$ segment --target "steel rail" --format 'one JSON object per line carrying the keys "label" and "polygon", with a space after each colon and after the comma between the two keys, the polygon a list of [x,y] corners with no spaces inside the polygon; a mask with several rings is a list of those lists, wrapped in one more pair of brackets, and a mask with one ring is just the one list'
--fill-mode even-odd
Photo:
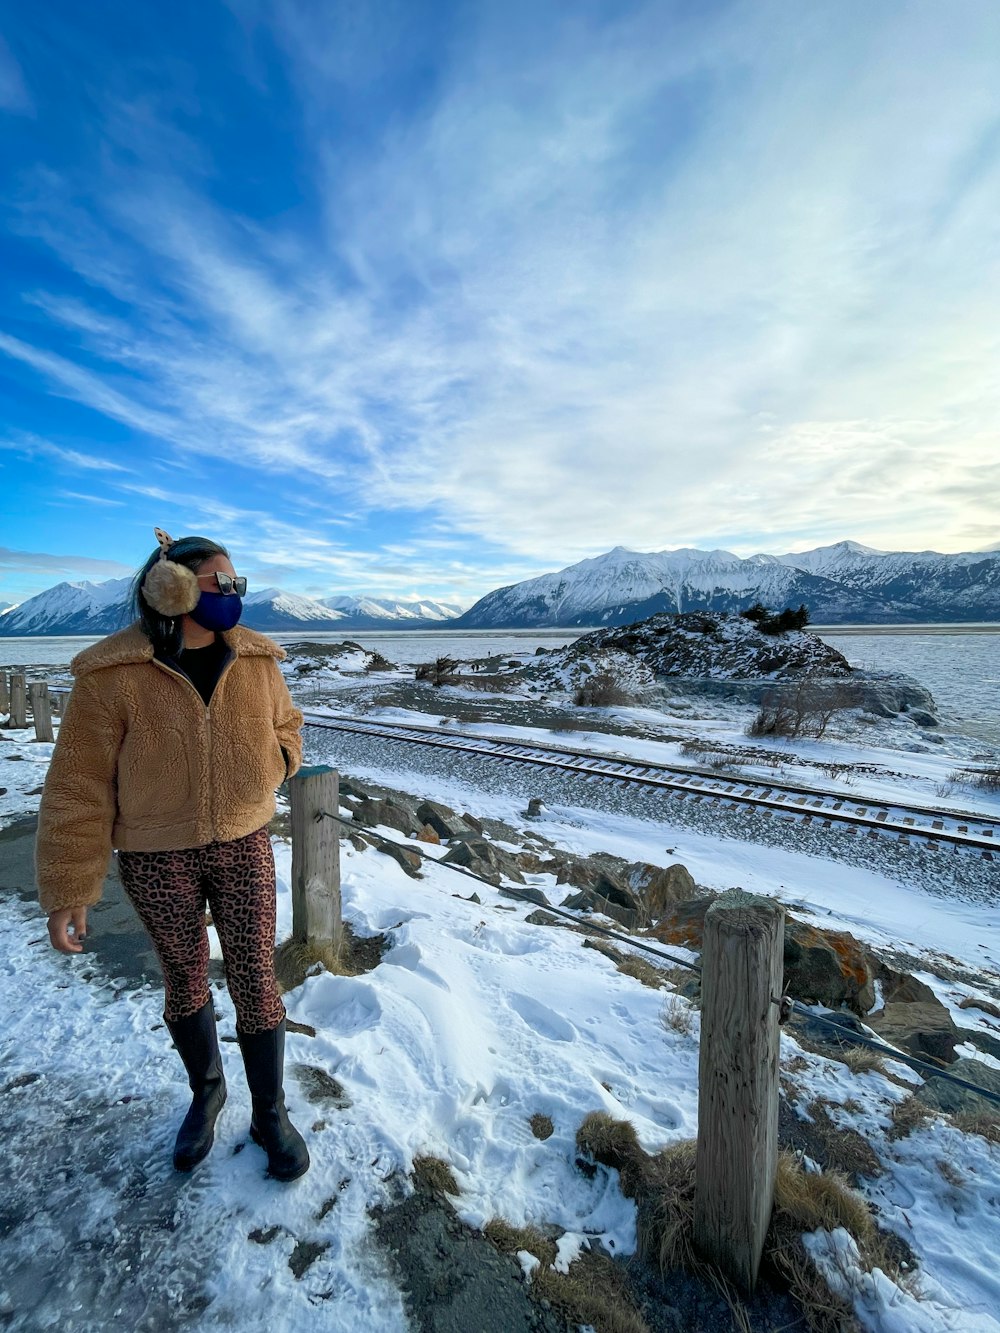
{"label": "steel rail", "polygon": [[[453,731],[446,734],[417,726],[307,713],[304,724],[316,728],[353,733],[574,773],[586,777],[598,777],[704,799],[716,800],[786,814],[802,821],[843,824],[905,839],[916,838],[982,852],[990,860],[1000,844],[994,831],[997,826],[987,817],[962,815],[829,792],[743,778],[720,778],[703,770],[675,768],[648,761],[613,759],[580,751]],[[906,820],[929,817],[959,825],[955,828],[934,828]],[[984,826],[982,832],[968,832],[969,822]],[[857,807],[853,812],[839,808],[847,802]],[[804,804],[812,796],[814,805]]]}

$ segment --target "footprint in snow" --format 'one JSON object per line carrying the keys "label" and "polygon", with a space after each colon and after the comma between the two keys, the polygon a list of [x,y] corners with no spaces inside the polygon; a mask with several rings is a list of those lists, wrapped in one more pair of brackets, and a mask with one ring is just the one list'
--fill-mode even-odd
{"label": "footprint in snow", "polygon": [[574,1042],[577,1038],[577,1031],[573,1025],[553,1010],[528,995],[515,994],[508,997],[510,1006],[526,1024],[540,1035],[551,1040],[566,1042]]}

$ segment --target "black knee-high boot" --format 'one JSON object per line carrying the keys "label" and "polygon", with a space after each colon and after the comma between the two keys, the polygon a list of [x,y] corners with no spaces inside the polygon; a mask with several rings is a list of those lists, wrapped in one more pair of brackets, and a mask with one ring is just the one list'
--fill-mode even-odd
{"label": "black knee-high boot", "polygon": [[215,1121],[226,1100],[226,1090],[213,1005],[210,999],[199,1011],[178,1021],[164,1020],[187,1072],[193,1096],[191,1105],[177,1135],[173,1160],[176,1170],[189,1171],[206,1156],[213,1144]]}
{"label": "black knee-high boot", "polygon": [[243,1056],[253,1109],[250,1132],[253,1141],[265,1149],[268,1157],[268,1175],[282,1181],[291,1181],[305,1173],[310,1164],[309,1154],[302,1136],[290,1123],[284,1101],[283,1078],[285,1020],[270,1031],[248,1034],[236,1031]]}

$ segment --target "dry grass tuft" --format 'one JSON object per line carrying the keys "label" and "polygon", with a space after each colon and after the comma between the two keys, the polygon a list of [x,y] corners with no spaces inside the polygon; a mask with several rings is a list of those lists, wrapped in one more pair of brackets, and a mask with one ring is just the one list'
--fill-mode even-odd
{"label": "dry grass tuft", "polygon": [[536,1112],[531,1117],[529,1122],[532,1132],[536,1138],[543,1141],[551,1137],[554,1131],[554,1125],[552,1119],[547,1115]]}
{"label": "dry grass tuft", "polygon": [[571,1324],[592,1326],[599,1333],[649,1333],[648,1326],[635,1310],[626,1293],[627,1280],[624,1274],[607,1256],[591,1251],[585,1252],[570,1265],[567,1274],[556,1272],[553,1268],[557,1255],[556,1240],[534,1227],[515,1227],[502,1219],[495,1217],[484,1226],[484,1235],[502,1252],[513,1255],[523,1250],[533,1254],[541,1263],[532,1276],[530,1293],[533,1300],[546,1301]]}
{"label": "dry grass tuft", "polygon": [[447,1195],[457,1196],[462,1192],[452,1172],[450,1165],[442,1159],[428,1155],[414,1158],[412,1174],[415,1182],[438,1196]]}
{"label": "dry grass tuft", "polygon": [[[826,1161],[837,1171],[847,1176],[864,1176],[874,1178],[882,1174],[883,1168],[881,1161],[868,1140],[855,1129],[837,1125],[830,1116],[828,1108],[837,1105],[824,1098],[815,1098],[806,1108],[812,1120],[812,1129],[823,1145]],[[848,1101],[840,1109],[851,1112],[861,1111],[859,1103]]]}
{"label": "dry grass tuft", "polygon": [[991,1108],[978,1111],[968,1111],[954,1115],[953,1120],[957,1128],[966,1133],[978,1134],[992,1143],[1000,1143],[1000,1113],[996,1110]]}
{"label": "dry grass tuft", "polygon": [[666,978],[663,969],[658,968],[644,959],[631,955],[624,955],[617,964],[619,972],[636,980],[648,987],[654,989],[661,989],[666,983]]}
{"label": "dry grass tuft", "polygon": [[912,1095],[892,1108],[891,1115],[892,1123],[887,1135],[890,1140],[896,1140],[907,1137],[916,1129],[922,1126],[933,1117],[933,1112],[924,1102]]}
{"label": "dry grass tuft", "polygon": [[671,994],[665,1000],[660,1012],[660,1021],[665,1030],[675,1032],[681,1035],[690,1036],[694,1031],[694,1021],[692,1007],[686,1000],[675,994]]}
{"label": "dry grass tuft", "polygon": [[843,1063],[855,1074],[875,1072],[885,1075],[887,1071],[882,1057],[876,1051],[862,1045],[846,1046],[838,1051],[829,1051],[829,1057]]}
{"label": "dry grass tuft", "polygon": [[[844,1333],[857,1327],[850,1305],[832,1292],[802,1244],[802,1233],[844,1226],[856,1240],[864,1268],[878,1267],[894,1278],[899,1270],[863,1199],[836,1172],[807,1173],[792,1152],[779,1153],[773,1216],[765,1245],[763,1265],[786,1285],[813,1333]],[[693,1247],[696,1141],[680,1142],[651,1158],[644,1155],[631,1126],[600,1112],[587,1117],[577,1134],[577,1146],[599,1161],[620,1171],[623,1193],[637,1201],[639,1254],[665,1273],[682,1268],[709,1282],[729,1304],[735,1329],[749,1329],[748,1317],[734,1290],[718,1272],[698,1258]]]}
{"label": "dry grass tuft", "polygon": [[501,1218],[494,1218],[487,1222],[483,1229],[484,1235],[502,1252],[514,1255],[520,1251],[526,1251],[532,1254],[545,1266],[550,1266],[555,1263],[557,1256],[556,1241],[535,1227],[516,1227]]}
{"label": "dry grass tuft", "polygon": [[343,952],[321,947],[292,938],[283,942],[274,952],[274,964],[279,990],[283,995],[300,986],[313,969],[321,967],[335,975],[350,975],[342,960]]}
{"label": "dry grass tuft", "polygon": [[864,1199],[851,1188],[846,1178],[834,1171],[806,1172],[794,1154],[783,1151],[779,1155],[775,1186],[775,1214],[802,1233],[822,1229],[831,1231],[842,1226],[851,1233],[863,1251],[874,1244],[877,1231]]}
{"label": "dry grass tuft", "polygon": [[632,1305],[626,1293],[626,1278],[608,1257],[587,1251],[571,1264],[566,1274],[557,1273],[550,1267],[543,1267],[533,1275],[532,1294],[536,1299],[549,1301],[552,1307],[568,1321],[577,1326],[590,1326],[598,1333],[650,1333],[649,1326]]}

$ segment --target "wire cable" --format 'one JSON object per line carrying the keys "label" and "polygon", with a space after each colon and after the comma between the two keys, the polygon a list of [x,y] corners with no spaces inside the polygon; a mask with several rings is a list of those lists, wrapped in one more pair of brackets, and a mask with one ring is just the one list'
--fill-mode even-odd
{"label": "wire cable", "polygon": [[[583,923],[579,917],[563,908],[550,905],[543,907],[530,895],[513,886],[501,886],[467,868],[437,858],[410,843],[402,843],[329,811],[320,811],[318,817],[331,819],[359,836],[416,854],[421,859],[463,875],[485,885],[496,892],[531,904],[552,915],[566,919],[576,926],[585,925],[587,930],[681,967],[700,975],[703,971],[699,965],[621,933],[590,922]],[[857,1032],[834,1019],[815,1013],[807,1006],[789,996],[773,997],[773,1002],[790,1015],[822,1025],[836,1032],[843,1042],[865,1046],[893,1060],[906,1064],[925,1078],[939,1078],[973,1093],[996,1105],[1000,1105],[1000,1094],[951,1073],[943,1066],[937,1066]]]}

